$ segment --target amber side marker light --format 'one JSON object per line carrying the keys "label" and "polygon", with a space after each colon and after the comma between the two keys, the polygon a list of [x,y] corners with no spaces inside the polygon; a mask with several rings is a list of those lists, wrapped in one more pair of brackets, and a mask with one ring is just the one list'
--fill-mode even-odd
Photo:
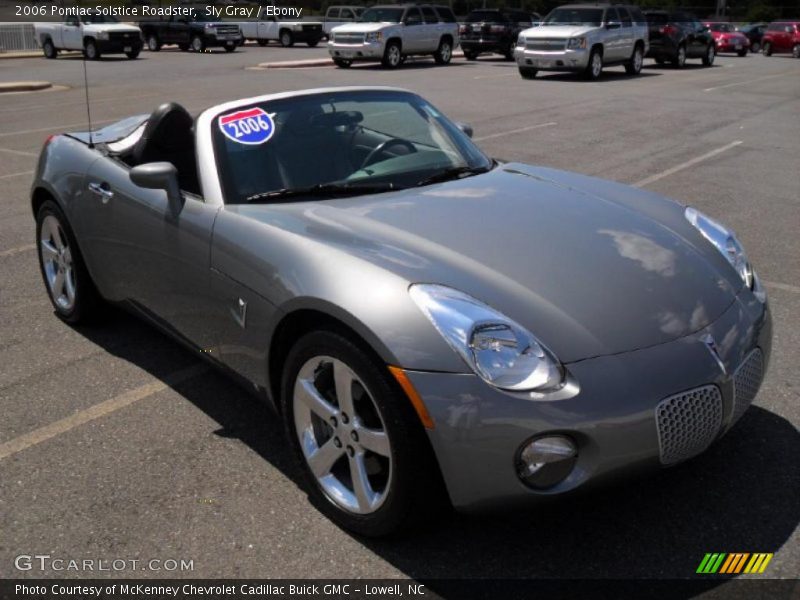
{"label": "amber side marker light", "polygon": [[435,425],[433,420],[427,410],[424,403],[412,383],[403,369],[389,365],[388,368],[399,384],[411,402],[421,421],[425,428],[430,429],[434,429]]}

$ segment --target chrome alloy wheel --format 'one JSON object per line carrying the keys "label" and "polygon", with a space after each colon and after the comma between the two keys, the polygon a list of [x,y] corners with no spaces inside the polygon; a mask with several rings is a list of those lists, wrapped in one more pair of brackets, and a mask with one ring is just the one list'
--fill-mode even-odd
{"label": "chrome alloy wheel", "polygon": [[591,68],[591,73],[593,78],[598,78],[602,72],[603,64],[603,60],[602,56],[598,53],[594,53],[592,57]]}
{"label": "chrome alloy wheel", "polygon": [[401,61],[401,53],[400,49],[396,44],[392,44],[387,51],[387,61],[393,68],[399,65]]}
{"label": "chrome alloy wheel", "polygon": [[638,73],[642,70],[643,64],[643,53],[641,49],[638,48],[634,51],[633,62],[634,73]]}
{"label": "chrome alloy wheel", "polygon": [[320,487],[330,501],[346,511],[357,514],[371,514],[381,507],[390,492],[392,473],[392,454],[390,442],[381,414],[369,391],[359,377],[343,361],[327,356],[317,356],[307,361],[299,371],[294,384],[292,401],[295,429],[305,461]]}
{"label": "chrome alloy wheel", "polygon": [[40,232],[39,249],[47,283],[48,291],[55,304],[64,311],[70,311],[75,304],[76,290],[76,278],[72,255],[66,236],[57,218],[53,215],[47,215],[43,221]]}
{"label": "chrome alloy wheel", "polygon": [[442,42],[440,50],[440,55],[442,62],[449,62],[451,58],[452,54],[451,45],[447,42]]}

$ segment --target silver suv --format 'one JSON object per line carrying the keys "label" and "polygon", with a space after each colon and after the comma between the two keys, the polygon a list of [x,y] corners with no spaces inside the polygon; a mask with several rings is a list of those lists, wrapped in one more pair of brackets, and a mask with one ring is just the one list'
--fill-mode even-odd
{"label": "silver suv", "polygon": [[607,4],[576,4],[555,8],[544,20],[540,26],[524,30],[519,35],[514,54],[521,76],[529,79],[535,77],[539,70],[583,72],[589,79],[597,79],[605,66],[624,64],[627,74],[636,75],[641,71],[644,57],[648,49],[648,26],[640,9],[634,6]]}
{"label": "silver suv", "polygon": [[349,67],[353,61],[380,60],[385,68],[396,68],[410,55],[432,55],[438,64],[448,64],[458,43],[458,25],[452,12],[448,7],[427,5],[390,5],[386,6],[374,6],[364,11],[359,21],[332,28],[328,45],[329,52],[335,64],[343,68]]}

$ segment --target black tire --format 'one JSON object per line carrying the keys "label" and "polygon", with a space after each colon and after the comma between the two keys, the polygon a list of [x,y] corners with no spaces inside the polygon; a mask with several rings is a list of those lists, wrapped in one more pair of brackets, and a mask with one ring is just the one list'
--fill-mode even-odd
{"label": "black tire", "polygon": [[761,46],[760,42],[756,41],[752,43],[750,47],[750,51],[755,54],[760,52],[761,50]]}
{"label": "black tire", "polygon": [[284,30],[279,33],[279,39],[281,46],[285,48],[292,47],[294,44],[294,40],[291,31]]}
{"label": "black tire", "polygon": [[[386,366],[363,344],[344,333],[330,330],[309,333],[298,340],[288,354],[283,374],[281,390],[281,403],[284,426],[299,470],[312,503],[329,518],[343,528],[364,536],[377,537],[407,529],[440,513],[446,505],[443,484],[426,434],[410,402],[390,374]],[[385,498],[378,508],[365,514],[358,514],[338,505],[326,495],[317,478],[311,471],[299,442],[295,422],[293,395],[296,380],[301,369],[309,360],[324,356],[343,362],[365,386],[389,439],[391,466]],[[338,460],[348,460],[346,455]]]}
{"label": "black tire", "polygon": [[643,47],[639,44],[637,44],[634,49],[631,59],[625,64],[625,70],[628,75],[639,75],[642,69],[644,58],[644,54]]}
{"label": "black tire", "polygon": [[737,54],[739,57],[743,57],[747,56],[748,53],[748,49],[747,48],[743,48],[743,49],[738,51]]}
{"label": "black tire", "polygon": [[310,40],[306,42],[307,46],[312,48],[317,46],[319,44],[319,40]]}
{"label": "black tire", "polygon": [[680,44],[677,49],[675,56],[671,62],[673,67],[677,69],[681,69],[685,67],[686,60],[687,56],[686,51],[686,47],[684,44]]}
{"label": "black tire", "polygon": [[192,37],[190,45],[192,50],[196,52],[201,52],[205,51],[206,47],[204,42],[201,36],[196,35]]}
{"label": "black tire", "polygon": [[[98,318],[103,302],[89,274],[79,249],[73,232],[66,217],[54,200],[47,200],[40,206],[36,216],[36,238],[37,254],[41,273],[47,294],[58,316],[64,321],[71,324],[85,323]],[[47,217],[53,217],[58,221],[58,225],[69,250],[71,258],[74,286],[74,301],[68,309],[57,303],[50,291],[41,241],[42,233],[42,226]]]}
{"label": "black tire", "polygon": [[95,41],[90,38],[85,41],[83,50],[84,56],[87,60],[98,60],[101,58],[101,54],[99,50]]}
{"label": "black tire", "polygon": [[800,44],[795,44],[793,47],[792,52],[792,56],[795,58],[800,58]]}
{"label": "black tire", "polygon": [[763,44],[763,54],[766,56],[771,56],[772,54],[772,44],[769,42],[767,42]]}
{"label": "black tire", "polygon": [[333,61],[336,66],[340,68],[350,68],[352,64],[352,61],[350,60],[338,58],[334,58]]}
{"label": "black tire", "polygon": [[477,60],[478,54],[477,52],[469,51],[464,51],[464,55],[465,59],[469,61],[473,61]]}
{"label": "black tire", "polygon": [[520,74],[523,79],[534,79],[538,73],[537,69],[529,67],[524,67],[520,66],[518,69]]}
{"label": "black tire", "polygon": [[264,47],[268,45],[269,41],[270,40],[262,39],[258,39],[257,42],[259,46]]}
{"label": "black tire", "polygon": [[434,54],[434,59],[436,64],[443,65],[449,64],[452,58],[452,41],[448,38],[442,38],[436,51]]}
{"label": "black tire", "polygon": [[139,49],[135,50],[133,50],[125,53],[127,57],[127,58],[132,60],[137,59],[140,53]]}
{"label": "black tire", "polygon": [[224,48],[226,52],[231,53],[236,51],[236,45],[225,45]]}
{"label": "black tire", "polygon": [[[161,50],[162,46],[159,39],[157,35],[152,33],[147,36],[146,42],[149,51],[157,52]],[[189,45],[186,45],[187,50]]]}
{"label": "black tire", "polygon": [[399,42],[395,41],[390,41],[386,46],[381,63],[384,68],[391,69],[397,68],[401,63],[402,54],[401,53],[401,46]]}
{"label": "black tire", "polygon": [[43,43],[42,47],[44,56],[49,59],[53,59],[57,58],[57,50],[54,45],[51,39],[47,38]]}
{"label": "black tire", "polygon": [[715,45],[712,43],[707,46],[706,51],[704,55],[702,60],[702,64],[707,67],[713,66],[716,55]]}
{"label": "black tire", "polygon": [[597,48],[592,48],[584,74],[587,79],[593,81],[599,79],[602,74],[603,67],[602,58],[602,52]]}

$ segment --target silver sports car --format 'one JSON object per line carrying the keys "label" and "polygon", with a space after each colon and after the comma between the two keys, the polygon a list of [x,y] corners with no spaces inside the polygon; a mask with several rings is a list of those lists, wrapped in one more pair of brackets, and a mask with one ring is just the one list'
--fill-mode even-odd
{"label": "silver sports car", "polygon": [[453,122],[415,93],[391,88],[333,88],[267,95],[217,105],[194,118],[174,103],[94,132],[52,135],[42,151],[31,193],[41,271],[57,315],[70,324],[92,318],[103,301],[124,305],[243,382],[277,409],[313,502],[339,524],[361,534],[380,535],[403,528],[448,504],[467,510],[567,493],[631,469],[674,465],[702,452],[740,419],[758,391],[771,353],[771,317],[764,291],[735,233],[706,215],[649,192],[586,176],[488,158],[470,139],[470,127]]}

